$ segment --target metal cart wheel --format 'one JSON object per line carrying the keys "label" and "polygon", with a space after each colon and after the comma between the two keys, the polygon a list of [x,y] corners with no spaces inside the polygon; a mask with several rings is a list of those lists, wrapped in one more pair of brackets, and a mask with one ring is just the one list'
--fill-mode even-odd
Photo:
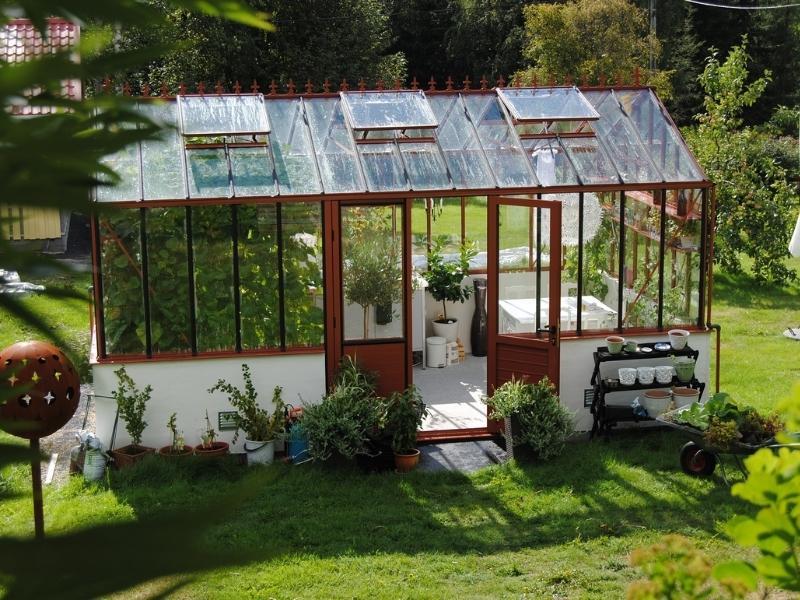
{"label": "metal cart wheel", "polygon": [[687,474],[694,476],[710,476],[714,471],[717,464],[717,459],[715,455],[705,450],[699,445],[694,442],[688,442],[682,448],[680,452],[680,463],[683,471]]}

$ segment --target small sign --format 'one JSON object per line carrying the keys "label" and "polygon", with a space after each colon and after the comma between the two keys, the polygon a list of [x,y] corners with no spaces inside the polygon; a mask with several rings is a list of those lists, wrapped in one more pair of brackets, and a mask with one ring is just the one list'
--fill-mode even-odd
{"label": "small sign", "polygon": [[218,431],[232,430],[236,429],[236,411],[224,411],[218,413]]}

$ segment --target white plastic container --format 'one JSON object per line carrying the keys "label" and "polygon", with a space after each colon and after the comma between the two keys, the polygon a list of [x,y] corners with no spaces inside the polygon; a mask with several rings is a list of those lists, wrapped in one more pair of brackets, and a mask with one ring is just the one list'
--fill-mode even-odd
{"label": "white plastic container", "polygon": [[102,450],[90,449],[86,449],[83,467],[83,476],[86,481],[96,481],[102,479],[105,473],[107,461],[105,454]]}
{"label": "white plastic container", "polygon": [[636,382],[637,370],[634,368],[620,368],[618,371],[620,383],[624,386],[633,386]]}
{"label": "white plastic container", "polygon": [[437,336],[431,336],[426,339],[427,366],[433,368],[442,368],[447,366],[447,345],[446,338]]}
{"label": "white plastic container", "polygon": [[458,364],[459,359],[458,352],[458,347],[457,343],[453,342],[449,342],[446,344],[447,350],[447,366]]}
{"label": "white plastic container", "polygon": [[653,383],[655,371],[656,370],[652,367],[647,366],[637,367],[637,376],[640,383],[644,385],[648,385]]}
{"label": "white plastic container", "polygon": [[256,441],[245,439],[244,448],[247,455],[247,461],[248,465],[261,464],[271,464],[274,459],[274,455],[275,447],[274,440],[266,441]]}
{"label": "white plastic container", "polygon": [[690,335],[690,331],[679,329],[668,330],[668,335],[670,343],[673,349],[679,350],[685,348],[688,342],[688,339]]}
{"label": "white plastic container", "polygon": [[655,378],[658,383],[663,384],[669,384],[672,380],[674,371],[672,366],[668,365],[660,365],[655,367]]}

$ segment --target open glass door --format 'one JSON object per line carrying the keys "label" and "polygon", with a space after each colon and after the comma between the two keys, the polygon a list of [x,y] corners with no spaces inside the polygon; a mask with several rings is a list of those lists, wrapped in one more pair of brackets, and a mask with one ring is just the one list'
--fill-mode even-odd
{"label": "open glass door", "polygon": [[559,202],[534,199],[490,197],[489,210],[488,263],[489,291],[488,300],[489,332],[488,393],[513,377],[536,382],[546,375],[557,387],[559,380],[559,342],[561,291],[560,286],[561,242],[561,206]]}
{"label": "open glass door", "polygon": [[329,383],[343,355],[353,357],[361,367],[378,375],[378,394],[383,395],[404,389],[410,380],[409,318],[407,312],[410,290],[406,283],[410,266],[407,259],[406,202],[400,201],[377,204],[329,204],[328,211],[332,224],[332,252],[328,265],[329,289],[335,290],[328,308],[330,319],[326,344]]}

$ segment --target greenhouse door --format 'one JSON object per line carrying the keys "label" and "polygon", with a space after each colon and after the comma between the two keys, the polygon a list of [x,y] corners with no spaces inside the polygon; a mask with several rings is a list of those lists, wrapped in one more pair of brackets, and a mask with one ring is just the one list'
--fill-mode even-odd
{"label": "greenhouse door", "polygon": [[328,383],[332,383],[337,368],[345,356],[353,358],[361,367],[378,375],[378,394],[382,396],[405,388],[410,381],[410,319],[408,313],[410,302],[410,260],[409,255],[410,233],[406,225],[409,221],[410,201],[400,200],[371,203],[342,203],[326,202],[326,289],[331,291],[326,298],[326,355]]}
{"label": "greenhouse door", "polygon": [[536,382],[546,375],[558,386],[559,380],[559,341],[561,293],[560,286],[561,244],[561,203],[551,201],[496,197],[489,197],[488,226],[488,315],[489,341],[488,384],[489,392],[514,377]]}

